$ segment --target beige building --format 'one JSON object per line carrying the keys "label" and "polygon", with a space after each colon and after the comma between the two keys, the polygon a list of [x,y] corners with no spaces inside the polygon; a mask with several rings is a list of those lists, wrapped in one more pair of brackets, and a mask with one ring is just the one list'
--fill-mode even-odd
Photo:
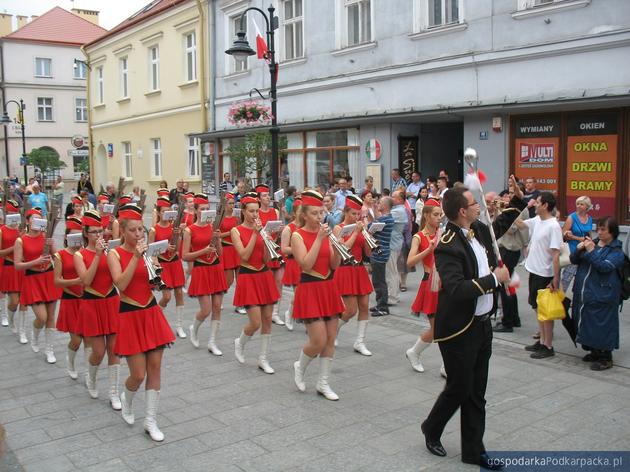
{"label": "beige building", "polygon": [[198,141],[188,134],[207,130],[208,63],[207,58],[207,3],[199,0],[155,0],[97,40],[86,45],[84,49],[90,69],[89,76],[90,139],[92,154],[91,166],[95,188],[109,181],[116,182],[121,175],[126,178],[128,191],[137,186],[146,189],[151,202],[155,199],[155,191],[164,179],[172,189],[179,178],[189,183],[190,189],[197,190],[201,187],[201,152]]}

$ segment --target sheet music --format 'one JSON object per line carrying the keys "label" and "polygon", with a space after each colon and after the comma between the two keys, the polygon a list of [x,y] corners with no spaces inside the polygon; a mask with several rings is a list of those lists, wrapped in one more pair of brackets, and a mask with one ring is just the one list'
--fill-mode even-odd
{"label": "sheet music", "polygon": [[346,225],[342,227],[340,234],[340,237],[344,237],[348,236],[355,230],[356,226],[356,224],[349,224],[351,225]]}
{"label": "sheet music", "polygon": [[149,244],[146,252],[148,257],[154,257],[167,251],[169,240],[162,240]]}
{"label": "sheet music", "polygon": [[162,212],[161,217],[163,221],[174,221],[177,215],[177,211],[168,210]]}
{"label": "sheet music", "polygon": [[74,233],[66,235],[67,245],[70,248],[75,248],[84,246],[83,245],[83,234],[81,233]]}
{"label": "sheet music", "polygon": [[38,218],[32,218],[31,221],[31,228],[35,230],[41,231],[45,231],[48,223],[46,219]]}
{"label": "sheet music", "polygon": [[376,223],[372,223],[369,229],[369,232],[372,234],[382,231],[385,226],[385,223],[381,222],[374,222]]}
{"label": "sheet music", "polygon": [[264,228],[267,233],[270,234],[277,232],[283,225],[283,222],[280,220],[275,220],[271,221],[268,221],[265,226]]}

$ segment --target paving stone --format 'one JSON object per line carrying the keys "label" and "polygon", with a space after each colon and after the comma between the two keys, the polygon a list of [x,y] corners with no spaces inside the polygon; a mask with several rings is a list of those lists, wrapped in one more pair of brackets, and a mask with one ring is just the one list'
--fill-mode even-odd
{"label": "paving stone", "polygon": [[66,438],[55,440],[31,446],[15,451],[16,455],[21,463],[25,464],[33,462],[38,462],[47,459],[53,459],[58,456],[74,451],[81,450],[88,450],[101,444],[100,440],[90,432],[77,435]]}
{"label": "paving stone", "polygon": [[210,466],[215,471],[215,467],[228,466],[234,466],[246,460],[265,454],[267,451],[254,443],[246,440],[231,444],[208,452],[204,452],[190,457],[186,459],[182,463],[185,469],[191,472],[206,472]]}
{"label": "paving stone", "polygon": [[67,457],[61,455],[56,456],[56,457],[29,463],[24,468],[26,472],[71,472],[78,471]]}

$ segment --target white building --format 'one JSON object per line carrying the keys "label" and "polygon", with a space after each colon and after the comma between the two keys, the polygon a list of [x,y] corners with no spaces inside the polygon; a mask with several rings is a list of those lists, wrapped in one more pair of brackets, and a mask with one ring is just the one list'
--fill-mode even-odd
{"label": "white building", "polygon": [[[56,7],[0,39],[1,56],[0,91],[3,107],[15,121],[0,131],[0,175],[17,175],[22,181],[25,170],[20,161],[22,153],[22,142],[21,127],[18,121],[18,107],[8,100],[23,101],[24,105],[26,152],[43,147],[53,149],[67,165],[60,172],[64,179],[75,180],[75,170],[81,169],[80,163],[87,160],[87,141],[81,150],[71,142],[73,137],[88,137],[88,110],[86,94],[86,84],[87,70],[84,62],[77,62],[85,59],[80,49],[81,45],[102,35],[107,30],[73,13]],[[34,169],[28,168],[29,176],[33,175]]]}

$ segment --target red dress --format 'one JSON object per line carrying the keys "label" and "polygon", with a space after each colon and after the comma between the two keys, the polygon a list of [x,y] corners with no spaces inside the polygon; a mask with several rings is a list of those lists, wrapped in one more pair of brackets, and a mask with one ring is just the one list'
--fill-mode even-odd
{"label": "red dress", "polygon": [[[438,298],[438,291],[432,291],[431,288],[433,281],[435,262],[434,253],[432,252],[423,259],[423,263],[425,275],[420,285],[415,299],[411,308],[412,312],[417,313],[424,313],[428,315],[432,315],[436,313]],[[428,236],[421,231],[413,237],[418,238],[419,242],[418,252],[422,252],[428,248],[430,243]]]}
{"label": "red dress", "polygon": [[[256,306],[272,304],[276,303],[280,297],[272,274],[263,259],[264,255],[265,247],[261,234],[256,234],[256,241],[252,252],[248,261],[241,260],[240,265],[239,274],[236,281],[236,286],[233,302],[235,306]],[[255,231],[240,224],[236,229],[239,233],[242,244],[246,247]]]}
{"label": "red dress", "polygon": [[[259,218],[263,227],[270,221],[275,221],[280,220],[279,214],[275,208],[270,208],[268,211],[264,212],[261,210],[259,210]],[[282,267],[281,261],[268,261],[267,264],[268,267],[273,270],[276,270]]]}
{"label": "red dress", "polygon": [[[94,277],[90,285],[84,288],[82,299],[83,323],[83,336],[100,336],[118,333],[118,311],[120,300],[108,267],[106,255],[102,253],[97,262],[98,266]],[[90,249],[82,248],[76,253],[82,258],[86,268],[89,269],[95,258],[96,253]]]}
{"label": "red dress", "polygon": [[[301,269],[299,265],[292,255],[289,256],[286,256],[286,263],[285,268],[282,279],[282,284],[285,286],[298,286],[301,274]],[[295,224],[296,223],[292,222],[287,225],[290,229],[292,235],[297,229]]]}
{"label": "red dress", "polygon": [[[25,306],[41,303],[48,303],[53,302],[60,298],[62,290],[54,285],[54,275],[52,262],[46,267],[35,267],[25,270],[20,295],[20,303]],[[19,238],[22,242],[23,254],[23,261],[26,262],[32,261],[40,257],[43,253],[45,242],[45,235],[41,233],[34,237],[24,234]]]}
{"label": "red dress", "polygon": [[[185,285],[185,276],[181,260],[177,252],[178,251],[171,253],[167,251],[166,253],[158,255],[158,261],[163,270],[160,277],[168,289],[172,289],[182,287]],[[170,240],[174,231],[171,223],[166,228],[158,224],[153,227],[155,234],[155,241]]]}
{"label": "red dress", "polygon": [[[62,332],[66,332],[79,335],[83,335],[83,327],[81,309],[83,286],[80,284],[63,287],[56,325],[56,329]],[[55,264],[61,264],[61,275],[64,280],[69,280],[78,278],[74,263],[74,255],[66,249],[58,251],[55,255]]]}
{"label": "red dress", "polygon": [[[366,268],[362,263],[363,255],[363,250],[366,245],[365,237],[359,232],[351,248],[350,252],[360,264],[356,266],[350,265],[341,265],[336,271],[333,279],[339,291],[342,296],[360,296],[367,295],[373,292],[373,286]],[[343,238],[345,242],[353,235],[351,234]],[[343,227],[343,223],[338,226]]]}
{"label": "red dress", "polygon": [[[313,319],[334,317],[344,312],[344,306],[341,296],[333,279],[334,272],[330,270],[330,263],[332,249],[328,239],[323,239],[314,265],[309,272],[302,271],[300,282],[296,289],[294,300],[293,319]],[[302,238],[307,251],[311,248],[317,238],[317,232],[311,232],[301,228],[294,232]]]}
{"label": "red dress", "polygon": [[[0,292],[7,293],[16,292],[20,293],[21,289],[24,272],[15,270],[13,256],[13,252],[3,258],[4,262],[3,266],[2,275],[0,279]],[[14,246],[16,241],[19,236],[19,230],[16,228],[10,228],[4,225],[0,229],[0,249],[6,249]]]}
{"label": "red dress", "polygon": [[[224,269],[225,270],[232,270],[238,268],[240,264],[240,259],[232,243],[230,234],[221,239],[222,249],[222,253],[221,257]],[[220,228],[221,233],[229,232],[230,230],[238,225],[237,217],[233,216],[228,217],[224,217],[221,223]]]}
{"label": "red dress", "polygon": [[[114,349],[115,353],[120,356],[129,356],[150,351],[162,347],[170,345],[175,339],[172,331],[161,309],[157,304],[152,292],[152,287],[148,280],[148,273],[143,259],[139,258],[136,269],[126,289],[121,291],[120,297],[119,320],[119,328]],[[133,257],[133,253],[129,252],[122,247],[116,247],[114,251],[120,262],[122,272],[126,269]]]}
{"label": "red dress", "polygon": [[[223,267],[220,259],[214,252],[210,252],[203,255],[194,260],[190,284],[188,290],[188,295],[192,297],[222,293],[225,293],[228,289]],[[190,232],[191,239],[190,246],[190,252],[195,252],[204,248],[211,242],[213,230],[211,224],[200,226],[193,224],[185,229]]]}

